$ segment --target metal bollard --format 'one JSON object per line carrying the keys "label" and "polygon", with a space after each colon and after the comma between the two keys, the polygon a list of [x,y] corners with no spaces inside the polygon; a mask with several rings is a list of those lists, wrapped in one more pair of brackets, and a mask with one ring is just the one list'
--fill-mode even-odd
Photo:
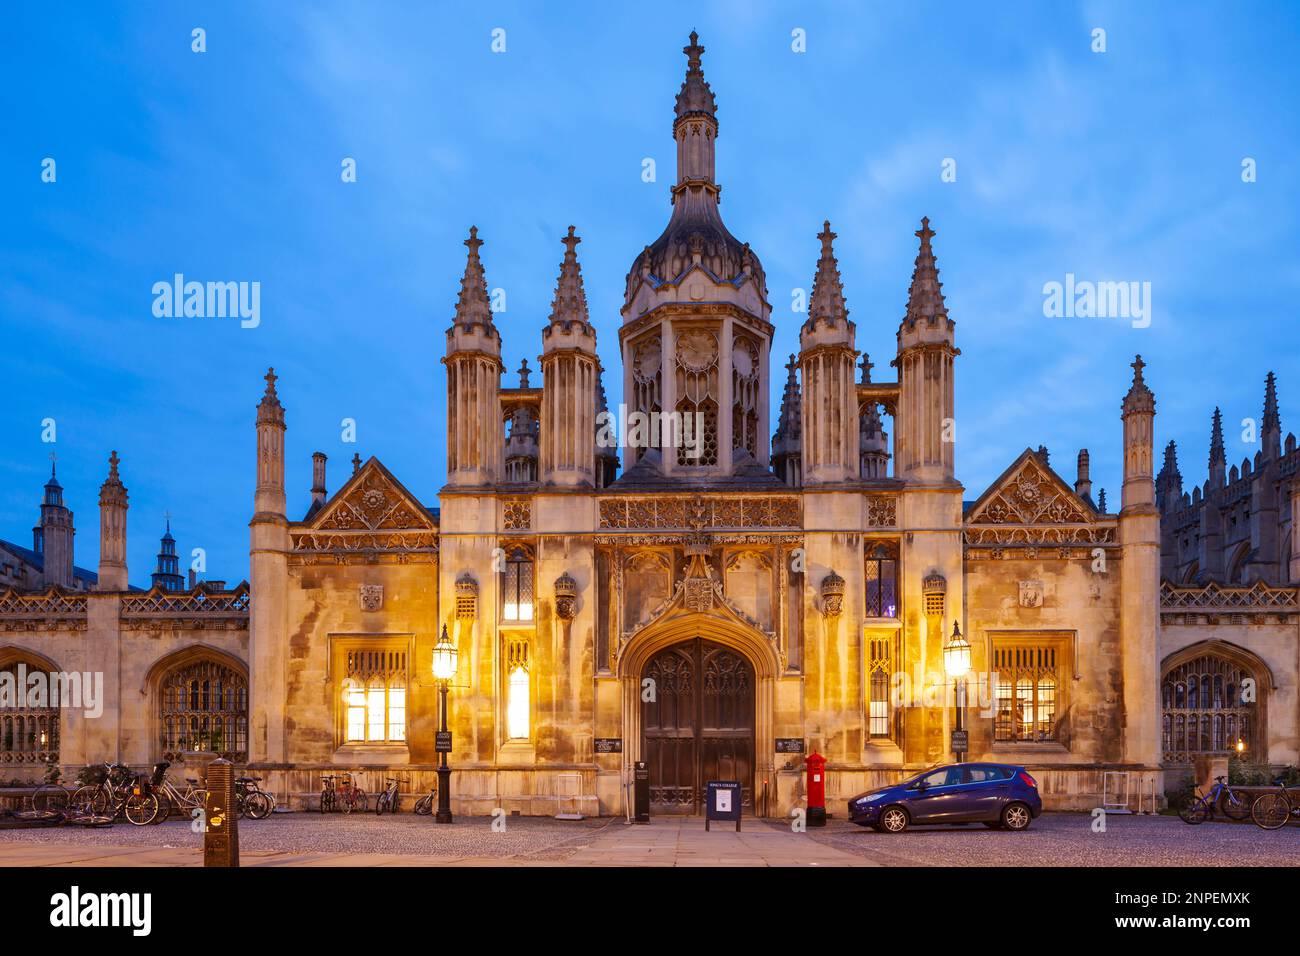
{"label": "metal bollard", "polygon": [[205,810],[204,833],[204,867],[239,867],[238,830],[238,813],[235,800],[233,766],[231,762],[224,759],[216,759],[209,765],[206,778],[208,790]]}

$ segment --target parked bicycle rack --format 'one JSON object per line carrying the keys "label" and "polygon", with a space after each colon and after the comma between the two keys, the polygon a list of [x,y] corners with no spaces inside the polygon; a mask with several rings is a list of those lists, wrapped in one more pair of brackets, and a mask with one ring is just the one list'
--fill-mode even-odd
{"label": "parked bicycle rack", "polygon": [[[1108,815],[1130,814],[1133,812],[1129,807],[1130,788],[1129,771],[1103,771],[1103,782],[1102,809]],[[1112,778],[1116,778],[1115,789],[1117,796],[1119,788],[1118,783],[1122,780],[1123,788],[1123,800],[1113,801],[1109,798]]]}

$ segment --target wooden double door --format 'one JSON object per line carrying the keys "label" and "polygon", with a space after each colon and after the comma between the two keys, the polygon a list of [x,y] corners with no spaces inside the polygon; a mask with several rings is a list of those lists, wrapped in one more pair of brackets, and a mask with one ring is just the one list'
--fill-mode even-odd
{"label": "wooden double door", "polygon": [[695,814],[704,812],[706,783],[711,780],[738,780],[742,787],[742,808],[752,811],[755,743],[755,674],[752,666],[742,654],[717,643],[698,638],[663,649],[647,663],[642,676],[642,754],[648,765],[651,812]]}

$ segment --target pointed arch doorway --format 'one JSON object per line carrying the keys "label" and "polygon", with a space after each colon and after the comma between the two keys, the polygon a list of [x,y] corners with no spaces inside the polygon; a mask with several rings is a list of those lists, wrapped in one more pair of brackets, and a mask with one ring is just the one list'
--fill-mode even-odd
{"label": "pointed arch doorway", "polygon": [[641,751],[649,768],[651,811],[657,813],[695,814],[703,812],[706,785],[709,780],[739,780],[742,788],[742,806],[751,813],[754,803],[756,700],[757,681],[753,665],[739,650],[697,636],[661,649],[646,661],[640,679],[653,681],[653,698],[641,700]]}

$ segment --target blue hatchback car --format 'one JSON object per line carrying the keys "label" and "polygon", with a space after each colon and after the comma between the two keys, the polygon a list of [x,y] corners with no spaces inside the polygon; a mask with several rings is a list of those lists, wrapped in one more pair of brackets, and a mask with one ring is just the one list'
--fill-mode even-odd
{"label": "blue hatchback car", "polygon": [[1018,831],[1026,829],[1041,812],[1042,803],[1036,782],[1023,767],[988,763],[965,763],[932,768],[909,780],[860,794],[848,801],[849,818],[856,824],[871,827],[881,832],[900,833],[913,824],[959,824],[981,822],[990,827]]}

